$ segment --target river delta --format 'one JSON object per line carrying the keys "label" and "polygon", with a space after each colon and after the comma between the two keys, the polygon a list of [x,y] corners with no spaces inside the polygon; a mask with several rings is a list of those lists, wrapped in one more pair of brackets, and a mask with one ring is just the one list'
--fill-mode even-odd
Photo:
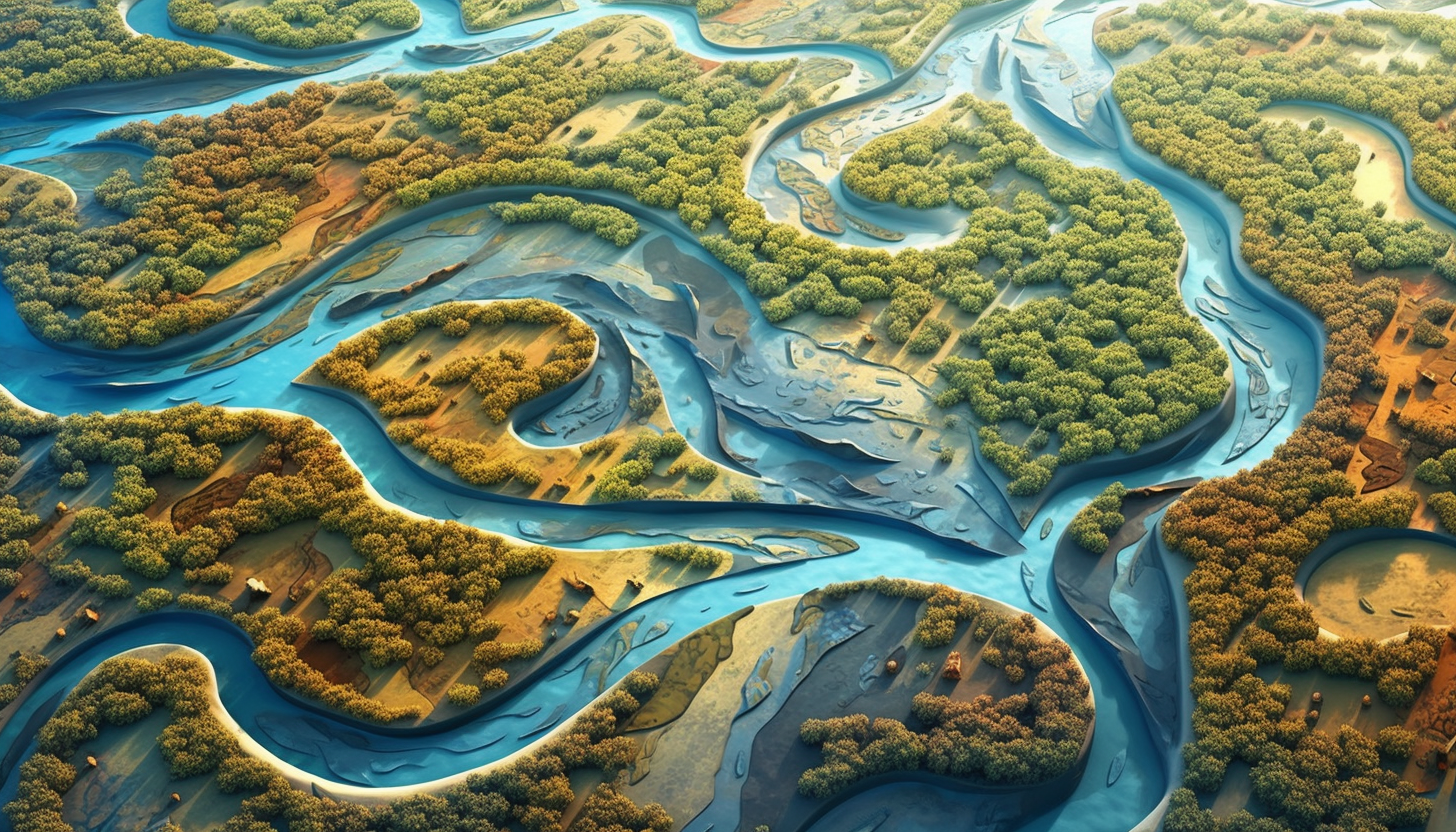
{"label": "river delta", "polygon": [[[1456,189],[1441,194],[1456,89],[1439,6],[1418,26],[1371,3],[1257,4],[1173,0],[1154,13],[1078,0],[888,5],[893,39],[861,20],[881,3],[468,3],[422,1],[414,24],[382,2],[372,21],[305,50],[277,43],[235,3],[208,34],[158,0],[116,4],[126,34],[219,49],[232,63],[142,80],[95,80],[0,105],[5,297],[0,303],[0,397],[5,592],[0,609],[0,829],[611,829],[869,832],[876,830],[1447,829],[1456,819],[1445,761],[1456,724],[1456,549],[1453,310]],[[1301,51],[1325,49],[1434,89],[1417,128],[1381,110],[1380,96],[1297,84]],[[172,197],[216,187],[217,227],[272,229],[224,257],[187,259],[161,217]],[[147,219],[147,238],[41,257],[38,237]],[[611,77],[570,108],[521,104],[520,90],[565,85],[529,60],[554,48],[560,78]],[[1244,95],[1197,111],[1237,135],[1179,129],[1203,95],[1173,96],[1155,73]],[[209,132],[254,148],[200,173],[184,158]],[[1271,195],[1217,168],[1248,148],[1247,171],[1293,170]],[[664,118],[695,134],[673,153],[629,143]],[[310,162],[265,160],[267,140],[334,145]],[[1019,387],[1105,386],[1110,394],[1052,405]],[[1339,274],[1301,284],[1278,248]],[[112,314],[100,336],[80,322],[83,307]],[[673,175],[622,186],[604,170]],[[512,132],[515,119],[547,125],[540,142]],[[0,72],[19,36],[0,29]],[[161,335],[148,323],[204,315]],[[128,311],[148,275],[151,305]],[[1206,142],[1211,162],[1177,144]]]}

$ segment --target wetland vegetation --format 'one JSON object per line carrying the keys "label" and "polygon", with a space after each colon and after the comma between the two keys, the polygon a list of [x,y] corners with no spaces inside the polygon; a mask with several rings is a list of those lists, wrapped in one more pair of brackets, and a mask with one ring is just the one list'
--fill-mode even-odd
{"label": "wetland vegetation", "polygon": [[[1456,731],[1456,627],[1447,560],[1456,522],[1456,22],[1389,8],[1336,12],[1233,0],[1170,0],[1060,14],[974,1],[695,2],[688,11],[465,0],[450,15],[403,0],[171,0],[164,8],[17,0],[0,9],[0,99],[31,108],[0,127],[0,256],[11,314],[1,326],[0,429],[0,630],[13,649],[0,666],[0,789],[10,827],[24,832],[115,825],[148,812],[157,828],[667,830],[702,827],[807,831],[820,823],[935,828],[951,816],[1072,824],[1161,822],[1171,832],[1445,828],[1440,756]],[[137,121],[105,99],[176,82],[175,114]],[[330,55],[366,42],[379,55],[282,69],[230,54]],[[467,67],[415,72],[420,49],[480,48]],[[562,20],[546,40],[515,27],[548,15]],[[418,40],[503,31],[457,48]],[[1094,733],[1094,693],[1116,705]],[[272,87],[238,93],[240,72]]]}

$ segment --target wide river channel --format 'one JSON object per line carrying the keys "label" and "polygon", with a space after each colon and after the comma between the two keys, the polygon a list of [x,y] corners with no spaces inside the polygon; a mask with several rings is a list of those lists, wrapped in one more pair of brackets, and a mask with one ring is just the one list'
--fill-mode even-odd
{"label": "wide river channel", "polygon": [[[1096,734],[1086,775],[1072,799],[1025,824],[1024,829],[1122,832],[1147,824],[1168,790],[1176,762],[1150,727],[1134,690],[1111,648],[1062,601],[1050,579],[1052,549],[1067,520],[1111,478],[1080,481],[1054,496],[1020,539],[1025,551],[1009,556],[950,541],[904,524],[847,514],[734,506],[672,505],[669,514],[618,508],[507,503],[486,494],[448,488],[401,455],[369,416],[332,397],[289,383],[314,360],[347,337],[379,321],[375,312],[336,322],[325,316],[330,303],[347,294],[384,285],[372,279],[325,294],[302,333],[224,369],[187,374],[191,361],[231,339],[160,362],[143,358],[96,359],[56,349],[30,336],[7,297],[0,305],[0,384],[31,406],[58,413],[160,408],[188,398],[235,407],[275,408],[307,416],[330,430],[380,493],[412,511],[516,537],[532,524],[591,518],[626,528],[667,529],[678,534],[767,527],[817,529],[852,537],[861,547],[848,555],[790,562],[701,584],[646,602],[633,615],[674,620],[672,635],[632,651],[613,673],[613,682],[677,638],[743,605],[734,591],[769,583],[754,599],[789,597],[829,582],[882,574],[939,582],[1029,608],[1020,573],[1024,562],[1036,571],[1034,591],[1051,610],[1036,613],[1072,646],[1092,681],[1097,707]],[[419,44],[476,44],[552,29],[553,34],[599,17],[627,13],[649,16],[670,29],[681,48],[717,60],[826,56],[848,60],[857,67],[845,83],[865,92],[893,82],[899,92],[844,106],[842,116],[859,118],[867,140],[969,92],[1003,101],[1053,151],[1080,165],[1105,167],[1155,185],[1171,203],[1188,241],[1188,265],[1181,289],[1191,312],[1200,298],[1213,300],[1207,277],[1225,292],[1231,323],[1258,337],[1275,362],[1266,371],[1273,390],[1289,390],[1289,413],[1256,445],[1228,463],[1239,421],[1202,453],[1117,476],[1130,487],[1227,474],[1267,457],[1312,405],[1321,370],[1322,339],[1315,321],[1254,277],[1237,255],[1239,212],[1224,197],[1155,161],[1132,144],[1120,115],[1105,99],[1097,110],[1100,132],[1077,129],[1071,99],[1090,90],[1027,79],[1018,69],[1037,47],[1015,44],[1000,67],[985,68],[993,37],[1010,45],[1025,17],[1033,16],[1088,79],[1110,80],[1111,68],[1091,45],[1093,18],[1116,5],[1002,1],[950,34],[909,78],[895,78],[886,60],[862,48],[825,44],[729,49],[705,39],[688,9],[662,5],[601,4],[585,0],[572,12],[481,35],[467,34],[449,0],[418,0],[424,24],[406,37],[375,45],[361,60],[312,78],[337,82],[383,73],[441,70],[410,54]],[[157,643],[183,644],[203,652],[216,668],[222,701],[240,726],[274,755],[328,783],[389,787],[415,786],[489,764],[540,738],[517,739],[562,703],[573,713],[589,701],[575,674],[545,674],[470,723],[435,731],[375,731],[302,708],[274,691],[250,660],[250,646],[233,630],[206,617],[169,612],[93,639],[28,696],[0,733],[0,757],[27,741],[25,726],[100,661],[128,648]],[[662,339],[641,353],[662,381],[673,419],[711,458],[721,458],[707,403],[715,382],[691,356]],[[147,115],[69,115],[32,120],[52,128],[42,143],[0,154],[0,163],[19,165],[60,154],[110,128]],[[795,132],[765,147],[754,165],[748,189],[781,221],[792,197],[772,178],[775,159],[807,157]],[[854,204],[855,213],[885,227],[910,231],[902,245],[941,245],[958,235],[958,224],[907,217],[904,210]],[[178,40],[166,22],[166,0],[142,0],[129,10],[128,23],[140,32]],[[734,427],[761,458],[807,452],[803,447],[749,425]],[[292,80],[179,112],[202,116],[299,84]],[[560,545],[596,549],[642,544],[640,536],[614,532]],[[423,251],[403,257],[377,279],[434,268]],[[644,222],[642,240],[671,233],[680,248],[694,246],[678,230]],[[1247,410],[1247,374],[1231,352],[1240,414]],[[1108,762],[1126,749],[1126,770],[1112,787],[1103,784]],[[564,660],[567,667],[605,641],[606,633],[578,644]],[[291,63],[274,56],[222,44],[223,51],[260,62]],[[0,804],[15,794],[14,768],[0,787]],[[1210,322],[1210,330],[1227,349],[1232,329]],[[374,761],[361,770],[355,752],[363,743]],[[756,303],[741,291],[756,325],[765,325]],[[1048,517],[1058,533],[1043,541],[1037,532]],[[844,243],[886,245],[864,235],[850,234]],[[584,258],[569,269],[591,275],[597,266]],[[529,285],[503,282],[513,295],[533,294]],[[311,725],[307,738],[277,725]],[[847,202],[836,176],[830,191]],[[624,333],[638,348],[648,340]],[[71,383],[87,375],[102,383]],[[1183,599],[1176,580],[1170,594]]]}

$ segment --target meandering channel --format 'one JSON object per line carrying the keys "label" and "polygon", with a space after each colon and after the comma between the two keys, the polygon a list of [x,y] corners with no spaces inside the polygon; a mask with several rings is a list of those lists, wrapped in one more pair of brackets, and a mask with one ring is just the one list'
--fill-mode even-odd
{"label": "meandering channel", "polygon": [[[1035,591],[1052,609],[1038,615],[1072,646],[1091,679],[1099,711],[1090,772],[1127,749],[1127,769],[1113,788],[1089,775],[1071,799],[1023,828],[1038,830],[1128,830],[1146,821],[1169,789],[1166,750],[1153,739],[1135,692],[1110,649],[1062,602],[1049,581],[1054,538],[1040,541],[1034,531],[1019,537],[1025,554],[1014,559],[897,524],[845,512],[688,503],[675,507],[670,523],[677,533],[772,526],[831,531],[854,538],[862,548],[849,555],[781,564],[748,576],[730,576],[669,594],[635,608],[649,620],[674,618],[674,635],[686,633],[744,604],[733,592],[766,581],[771,597],[787,597],[842,578],[886,574],[946,583],[1025,607],[1021,563],[1036,569]],[[487,765],[531,743],[525,733],[561,704],[573,713],[588,702],[576,674],[545,671],[483,715],[415,730],[378,728],[319,711],[274,691],[250,660],[250,646],[238,631],[214,618],[169,611],[104,632],[62,659],[0,731],[0,803],[15,794],[15,761],[28,750],[28,732],[89,669],[117,652],[151,643],[180,643],[206,654],[215,666],[222,701],[239,726],[272,753],[329,786],[411,786]],[[980,64],[992,36],[1012,40],[1020,15],[950,34],[904,84],[919,82],[947,96],[968,92],[1005,101],[1051,150],[1081,165],[1099,165],[1155,184],[1171,204],[1189,242],[1182,291],[1190,311],[1222,290],[1245,303],[1228,305],[1230,326],[1210,320],[1209,328],[1226,344],[1251,330],[1280,362],[1266,370],[1272,387],[1290,390],[1289,413],[1237,461],[1228,460],[1238,425],[1202,452],[1120,476],[1130,486],[1228,473],[1266,457],[1314,403],[1324,336],[1313,318],[1254,277],[1235,250],[1241,223],[1237,208],[1207,186],[1161,164],[1132,143],[1120,114],[1105,98],[1097,110],[1102,132],[1077,131],[1019,81],[1009,59],[992,89]],[[0,382],[30,405],[60,413],[166,407],[173,396],[232,406],[277,408],[311,417],[332,432],[376,488],[410,510],[514,536],[526,527],[574,519],[583,509],[543,503],[514,504],[436,479],[400,453],[366,412],[288,382],[338,341],[378,321],[372,314],[334,322],[325,312],[337,295],[325,295],[298,335],[222,370],[188,375],[183,361],[170,366],[77,357],[39,341],[20,323],[12,304],[0,304]],[[854,62],[861,108],[893,78],[885,59],[864,49],[828,44],[728,49],[704,39],[690,10],[671,6],[602,4],[584,0],[576,11],[479,35],[467,34],[449,0],[421,0],[422,27],[376,47],[358,62],[316,77],[335,82],[383,71],[425,71],[439,68],[411,56],[410,49],[428,43],[479,43],[551,28],[556,32],[609,14],[642,14],[665,24],[683,49],[718,60],[824,55]],[[687,349],[630,329],[623,334],[661,379],[673,381],[668,407],[679,428],[697,430],[695,440],[716,442],[722,430],[706,399],[715,384]],[[17,164],[59,152],[135,116],[71,117],[42,144],[0,156],[0,163]],[[1059,530],[1111,477],[1091,476],[1056,495],[1031,526],[1050,518]],[[741,450],[772,459],[805,451],[774,434],[730,417]],[[162,0],[140,0],[127,19],[140,32],[173,39]],[[638,507],[607,506],[589,510],[625,528],[661,528],[663,514]],[[763,165],[795,153],[796,131],[763,152],[749,189],[772,204]],[[202,115],[297,85],[292,80],[182,112]],[[644,241],[667,235],[684,249],[696,245],[668,220],[644,219]],[[629,533],[610,533],[563,545],[597,549],[641,543]],[[613,674],[613,681],[671,642],[665,638],[633,651]],[[1090,46],[1090,29],[1072,52],[1090,69],[1110,70]],[[895,228],[902,211],[855,204],[873,222]],[[307,64],[316,59],[285,59],[224,45],[236,56],[277,64]],[[924,95],[901,102],[910,119],[945,102]],[[605,631],[562,656],[563,668],[591,652],[608,636]],[[1237,406],[1247,410],[1249,378],[1235,359]],[[946,242],[947,231],[929,231],[905,242],[921,246]],[[739,291],[753,325],[769,328],[751,297]],[[572,262],[575,272],[611,280],[596,263]],[[904,122],[895,116],[868,123],[873,136]],[[40,376],[36,366],[65,371],[64,379]],[[97,384],[72,383],[94,373]],[[553,300],[550,285],[535,292]],[[1028,4],[1002,3],[1013,12]]]}

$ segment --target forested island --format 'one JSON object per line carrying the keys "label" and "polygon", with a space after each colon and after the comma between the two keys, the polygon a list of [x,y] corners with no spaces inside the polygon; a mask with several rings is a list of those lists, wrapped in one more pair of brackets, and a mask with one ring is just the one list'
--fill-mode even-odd
{"label": "forested island", "polygon": [[[363,396],[388,423],[387,432],[392,440],[420,451],[470,485],[512,487],[536,498],[575,502],[583,497],[598,502],[652,499],[708,499],[756,502],[761,499],[754,485],[698,454],[672,425],[664,407],[661,387],[648,369],[635,373],[622,427],[561,454],[526,447],[499,427],[521,406],[584,378],[598,356],[597,337],[590,327],[561,308],[535,299],[485,305],[445,304],[395,319],[339,345],[315,364],[312,371],[327,383]],[[624,214],[602,207],[599,218],[584,218],[576,208],[569,220],[614,240],[636,225]],[[500,204],[495,207],[509,222],[542,221],[552,213],[533,214],[532,207],[554,203],[536,201],[524,207]],[[398,369],[395,376],[373,371],[381,360]]]}
{"label": "forested island", "polygon": [[76,8],[40,1],[8,3],[0,13],[0,65],[4,70],[0,98],[11,101],[24,101],[66,88],[103,81],[122,81],[165,76],[197,69],[232,65],[234,59],[220,51],[157,38],[129,36],[115,0],[104,0],[91,8]]}
{"label": "forested island", "polygon": [[[43,337],[112,349],[159,344],[236,316],[328,255],[328,245],[397,211],[475,188],[530,183],[621,190],[648,206],[673,210],[715,256],[743,275],[772,323],[808,313],[856,318],[864,304],[889,299],[887,312],[870,327],[914,354],[942,353],[953,327],[929,313],[944,299],[972,316],[988,308],[1002,287],[1051,283],[1081,292],[1071,304],[1056,298],[1017,311],[998,309],[959,336],[971,355],[945,355],[943,407],[973,398],[984,456],[1005,473],[1010,495],[1037,495],[1059,466],[1118,450],[1128,453],[1176,431],[1223,399],[1226,358],[1168,290],[1176,267],[1181,238],[1166,204],[1149,188],[1113,196],[1114,179],[1035,155],[1023,163],[1011,147],[1033,153],[1032,137],[993,106],[966,99],[964,117],[986,126],[965,138],[988,155],[977,170],[957,171],[957,203],[974,210],[970,232],[953,245],[927,252],[847,249],[765,219],[761,208],[742,193],[742,157],[759,113],[784,117],[816,94],[790,63],[726,64],[708,74],[641,24],[614,17],[556,38],[550,45],[462,72],[364,82],[339,90],[313,86],[194,124],[184,118],[132,124],[105,135],[158,152],[138,182],[124,175],[98,186],[97,199],[129,218],[111,228],[31,236],[14,219],[6,279],[29,326]],[[524,121],[527,101],[549,102],[569,116],[607,93],[666,88],[674,106],[659,110],[650,98],[635,114],[646,123],[611,140],[578,145],[582,130],[558,140],[559,117],[542,108],[537,122]],[[330,157],[362,163],[362,197],[373,201],[326,236],[295,220],[320,195],[317,171]],[[992,204],[979,185],[1013,162],[1033,170],[1053,201],[1023,190],[1009,210]],[[278,120],[287,140],[262,157],[220,140],[254,119]],[[92,309],[79,319],[55,310],[75,302],[86,275],[108,275],[137,262],[135,277],[87,296]],[[276,270],[255,271],[280,253],[256,251],[275,242],[295,257]],[[1021,367],[1006,386],[983,382],[1015,361]],[[1062,373],[1056,380],[1025,384],[1032,366]],[[586,49],[602,51],[591,73],[577,55]],[[220,221],[208,222],[201,208],[221,199]],[[474,103],[475,84],[499,90],[490,100]],[[430,137],[441,131],[459,132],[461,148]],[[889,188],[891,168],[860,188]],[[32,203],[26,210],[65,217],[66,210]],[[632,51],[608,49],[624,35],[640,44]],[[41,261],[66,263],[79,272],[56,274]],[[1054,236],[1048,227],[1065,215],[1073,224]],[[361,110],[378,112],[372,123],[350,118]],[[170,186],[199,178],[211,184],[181,189]],[[977,270],[989,261],[1000,265],[989,277]],[[39,287],[67,287],[46,300]],[[1030,221],[1044,228],[1015,234]],[[1054,432],[1061,450],[1046,450]],[[887,153],[872,143],[863,154]],[[1042,328],[1059,321],[1060,335]]]}
{"label": "forested island", "polygon": [[168,13],[170,21],[184,30],[210,36],[238,35],[260,43],[298,50],[304,50],[371,39],[365,32],[397,32],[417,28],[420,23],[420,10],[407,0],[361,0],[323,4],[300,4],[277,0],[259,5],[245,3],[213,3],[208,0],[168,0]]}

